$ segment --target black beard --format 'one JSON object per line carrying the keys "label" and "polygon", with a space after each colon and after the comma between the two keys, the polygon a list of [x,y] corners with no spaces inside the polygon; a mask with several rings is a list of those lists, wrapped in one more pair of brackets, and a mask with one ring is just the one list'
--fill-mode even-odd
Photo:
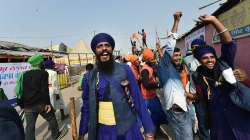
{"label": "black beard", "polygon": [[99,69],[105,73],[109,74],[110,73],[113,71],[114,62],[113,57],[111,54],[110,58],[111,59],[105,62],[101,62],[100,59],[101,58],[97,56],[97,59],[96,64],[98,68]]}

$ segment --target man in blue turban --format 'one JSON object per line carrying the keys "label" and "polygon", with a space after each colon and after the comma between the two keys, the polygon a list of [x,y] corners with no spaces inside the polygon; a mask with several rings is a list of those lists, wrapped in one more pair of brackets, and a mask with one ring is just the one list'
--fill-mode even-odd
{"label": "man in blue turban", "polygon": [[43,62],[44,68],[47,69],[54,69],[55,67],[55,63],[51,60],[47,60]]}
{"label": "man in blue turban", "polygon": [[[184,60],[186,64],[191,75],[195,72],[200,65],[200,63],[199,61],[202,56],[207,53],[212,53],[215,57],[216,55],[214,48],[209,46],[206,46],[206,44],[203,40],[199,39],[196,39],[191,43],[192,47],[192,51],[193,55],[187,56]],[[202,139],[206,140],[210,139],[209,129],[206,126],[206,119],[203,107],[202,102],[196,101],[193,102],[195,108],[196,116],[198,120],[199,133],[199,137]],[[190,76],[191,81],[190,84],[191,89],[194,89],[194,94],[196,91],[196,89],[193,77]]]}
{"label": "man in blue turban", "polygon": [[91,44],[91,48],[92,50],[95,54],[97,59],[96,62],[97,66],[103,70],[103,71],[110,72],[113,66],[113,51],[115,47],[115,42],[113,38],[113,37],[108,34],[104,33],[99,33],[92,39]]}
{"label": "man in blue turban", "polygon": [[96,49],[97,45],[101,42],[106,42],[110,44],[113,50],[115,46],[115,42],[113,38],[113,37],[108,34],[104,33],[100,33],[98,34],[92,39],[91,44],[91,48],[94,53],[96,53]]}
{"label": "man in blue turban", "polygon": [[197,47],[194,51],[194,57],[198,60],[200,61],[203,55],[210,53],[214,55],[215,58],[217,58],[216,52],[214,48],[210,46],[206,45],[208,46],[203,46]]}
{"label": "man in blue turban", "polygon": [[189,72],[191,73],[196,71],[196,68],[200,65],[198,61],[196,59],[193,54],[196,49],[197,48],[202,46],[206,46],[206,42],[202,39],[200,38],[196,38],[198,39],[194,39],[191,43],[191,48],[188,47],[188,52],[184,58],[184,61],[187,67]]}
{"label": "man in blue turban", "polygon": [[191,42],[191,48],[193,51],[196,47],[201,46],[205,46],[206,44],[206,43],[203,39],[199,38],[195,39]]}
{"label": "man in blue turban", "polygon": [[88,132],[88,140],[95,140],[140,140],[144,139],[140,131],[140,125],[137,121],[137,116],[139,116],[144,128],[145,136],[146,140],[154,140],[154,125],[144,103],[141,93],[134,76],[129,66],[115,62],[112,55],[115,45],[114,39],[109,35],[105,33],[98,33],[92,40],[91,47],[96,56],[96,67],[88,73],[88,75],[83,78],[82,86],[83,90],[82,100],[83,98],[83,105],[81,111],[81,117],[79,133],[80,139],[84,139],[84,135]]}
{"label": "man in blue turban", "polygon": [[[230,139],[234,140],[239,139],[250,139],[250,122],[249,112],[240,108],[231,101],[230,97],[230,93],[234,90],[231,84],[234,82],[230,81],[230,70],[231,68],[231,74],[233,75],[232,69],[234,66],[234,62],[236,51],[236,45],[232,38],[231,34],[225,27],[216,17],[212,16],[205,15],[198,18],[204,23],[211,24],[215,28],[218,33],[222,44],[221,49],[221,56],[217,57],[214,49],[208,46],[196,48],[194,52],[194,56],[198,59],[201,65],[197,69],[193,75],[193,79],[196,86],[196,101],[200,102],[203,112],[204,117],[206,124],[206,128],[210,129],[210,139],[222,140],[226,139]],[[225,69],[225,64],[230,67],[232,67]]]}

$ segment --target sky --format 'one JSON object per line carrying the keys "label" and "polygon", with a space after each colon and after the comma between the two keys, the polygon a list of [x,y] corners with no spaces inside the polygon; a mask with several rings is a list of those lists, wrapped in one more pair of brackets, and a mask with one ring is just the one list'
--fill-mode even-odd
{"label": "sky", "polygon": [[130,42],[129,40],[132,32],[136,32],[142,29],[146,30],[148,45],[153,48],[155,43],[155,33],[156,29],[160,37],[166,36],[167,31],[170,31],[173,23],[173,14],[177,11],[182,11],[183,13],[178,33],[182,34],[190,30],[195,24],[194,20],[200,15],[207,14],[209,15],[219,7],[219,3],[213,5],[202,10],[197,9],[216,0],[0,0],[0,41],[9,41],[23,44],[34,47],[44,48],[48,48],[52,42],[53,45],[58,44],[62,42],[70,47],[74,47],[81,38],[89,45],[94,34],[95,33],[106,32],[114,37],[116,44],[116,49],[126,53],[130,52]]}

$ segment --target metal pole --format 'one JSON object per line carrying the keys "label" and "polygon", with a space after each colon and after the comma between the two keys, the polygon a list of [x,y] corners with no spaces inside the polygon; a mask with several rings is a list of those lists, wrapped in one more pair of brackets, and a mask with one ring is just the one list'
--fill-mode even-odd
{"label": "metal pole", "polygon": [[71,66],[70,62],[70,58],[69,55],[71,54],[67,54],[68,59],[68,63],[70,67]]}
{"label": "metal pole", "polygon": [[80,54],[78,52],[78,57],[80,65],[81,67],[81,61]]}
{"label": "metal pole", "polygon": [[69,84],[71,87],[71,69],[70,56],[69,57],[70,53],[67,54],[68,60],[68,65],[69,63],[68,70],[68,78]]}
{"label": "metal pole", "polygon": [[218,0],[214,2],[213,2],[199,8],[199,10],[201,10],[216,3],[221,1],[223,0]]}
{"label": "metal pole", "polygon": [[87,63],[88,65],[88,54],[86,52],[85,56],[86,54]]}

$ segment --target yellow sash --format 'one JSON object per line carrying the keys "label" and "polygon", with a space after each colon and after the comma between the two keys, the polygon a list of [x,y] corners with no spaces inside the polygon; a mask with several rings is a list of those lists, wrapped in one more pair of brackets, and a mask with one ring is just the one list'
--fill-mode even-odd
{"label": "yellow sash", "polygon": [[113,106],[112,102],[99,102],[99,110],[98,119],[99,123],[107,125],[116,125],[116,123],[115,119]]}

